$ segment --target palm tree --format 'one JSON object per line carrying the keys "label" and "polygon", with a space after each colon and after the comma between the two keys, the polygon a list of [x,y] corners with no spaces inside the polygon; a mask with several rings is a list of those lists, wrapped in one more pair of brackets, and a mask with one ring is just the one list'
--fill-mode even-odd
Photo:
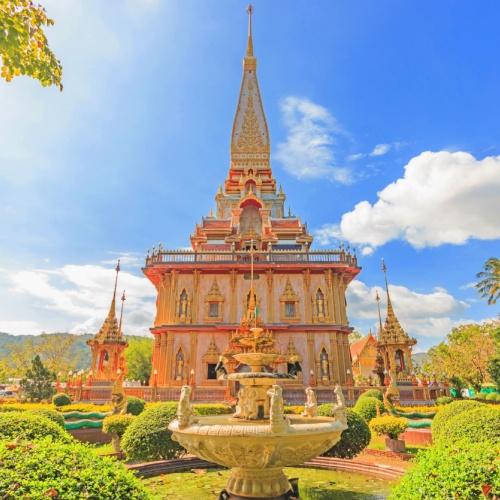
{"label": "palm tree", "polygon": [[488,304],[490,305],[495,304],[500,295],[500,259],[492,257],[487,260],[484,266],[484,271],[482,271],[477,274],[477,278],[482,279],[475,286],[481,296],[485,298],[488,297]]}

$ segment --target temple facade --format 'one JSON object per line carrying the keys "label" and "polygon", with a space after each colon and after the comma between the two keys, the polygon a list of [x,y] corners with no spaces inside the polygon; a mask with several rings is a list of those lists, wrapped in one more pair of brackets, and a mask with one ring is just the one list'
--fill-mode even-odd
{"label": "temple facade", "polygon": [[[285,212],[286,193],[277,184],[270,164],[270,138],[257,78],[257,60],[254,56],[252,34],[252,14],[250,10],[246,51],[243,61],[243,75],[231,135],[230,164],[226,179],[215,194],[216,209],[197,224],[191,236],[191,250],[167,250],[160,246],[148,254],[143,272],[157,289],[156,316],[151,332],[154,337],[153,370],[151,385],[157,386],[161,398],[173,397],[182,384],[189,383],[195,387],[195,397],[200,400],[224,399],[225,384],[216,378],[215,367],[220,356],[231,351],[231,340],[238,329],[247,328],[252,321],[266,329],[283,355],[281,366],[268,367],[286,371],[289,360],[298,360],[303,370],[297,379],[283,382],[289,395],[295,390],[303,394],[304,385],[314,385],[329,391],[335,383],[345,384],[352,369],[348,338],[350,331],[345,294],[348,284],[359,272],[356,256],[343,248],[326,251],[310,250],[312,239],[305,223],[297,216]],[[238,366],[228,365],[229,372],[244,369]],[[253,263],[253,282],[251,278],[251,259]],[[254,317],[248,318],[250,309]]]}

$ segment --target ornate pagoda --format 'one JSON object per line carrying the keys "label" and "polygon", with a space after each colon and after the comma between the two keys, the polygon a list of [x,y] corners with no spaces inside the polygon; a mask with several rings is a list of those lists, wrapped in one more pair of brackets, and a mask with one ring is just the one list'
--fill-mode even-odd
{"label": "ornate pagoda", "polygon": [[[286,395],[291,400],[293,390],[303,391],[303,384],[318,384],[320,400],[322,387],[330,393],[333,383],[344,384],[351,369],[348,336],[351,331],[347,317],[345,293],[349,283],[359,272],[356,256],[342,247],[336,250],[314,251],[310,249],[313,238],[300,218],[284,211],[286,195],[273,176],[270,160],[270,137],[257,77],[257,60],[254,54],[252,35],[252,10],[249,6],[247,44],[243,64],[243,75],[231,134],[230,163],[226,180],[218,189],[215,197],[216,209],[198,223],[191,237],[191,250],[166,250],[161,245],[148,254],[143,272],[157,289],[156,316],[151,332],[154,338],[152,383],[158,386],[159,397],[174,397],[173,390],[188,382],[196,386],[195,398],[199,400],[223,400],[223,383],[217,379],[214,369],[219,356],[230,349],[232,337],[255,320],[275,341],[275,348],[285,355],[282,360],[293,358],[301,363],[302,375],[295,381],[287,381]],[[254,281],[250,280],[251,254],[254,261]],[[239,366],[229,366],[229,370],[238,370]]]}
{"label": "ornate pagoda", "polygon": [[109,383],[126,374],[125,350],[128,345],[122,333],[123,307],[125,299],[125,293],[124,291],[121,298],[122,304],[119,323],[116,317],[116,296],[118,276],[120,269],[120,261],[118,261],[115,271],[116,272],[113,296],[108,314],[99,331],[93,338],[87,341],[90,348],[92,356],[91,371],[91,377],[92,383]]}
{"label": "ornate pagoda", "polygon": [[[411,385],[413,368],[412,363],[412,347],[417,343],[416,339],[410,337],[403,329],[398,319],[395,314],[389,292],[387,276],[387,268],[384,261],[382,261],[382,269],[384,273],[387,301],[387,312],[384,326],[380,325],[380,329],[378,343],[378,348],[383,360],[384,372],[385,375],[389,374],[391,378],[396,377],[398,383]],[[377,302],[380,300],[377,293]]]}

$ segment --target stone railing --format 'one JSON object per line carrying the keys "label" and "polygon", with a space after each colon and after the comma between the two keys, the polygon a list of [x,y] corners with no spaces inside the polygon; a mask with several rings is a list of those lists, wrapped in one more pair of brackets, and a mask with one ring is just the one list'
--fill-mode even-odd
{"label": "stone railing", "polygon": [[[165,250],[161,249],[154,252],[146,257],[146,268],[160,264],[174,264],[197,263],[209,264],[218,263],[245,264],[250,263],[250,255],[248,251],[210,251],[196,252],[187,250]],[[350,266],[357,267],[357,259],[356,255],[344,250],[312,251],[284,250],[273,250],[269,251],[254,251],[254,261],[256,264],[263,263],[336,263]]]}

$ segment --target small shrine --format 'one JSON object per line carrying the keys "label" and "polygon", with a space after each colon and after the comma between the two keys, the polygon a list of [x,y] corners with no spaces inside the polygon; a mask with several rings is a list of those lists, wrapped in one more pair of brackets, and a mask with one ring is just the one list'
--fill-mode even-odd
{"label": "small shrine", "polygon": [[120,262],[119,260],[115,269],[116,273],[113,295],[110,307],[108,314],[99,331],[93,338],[87,341],[92,353],[91,371],[89,379],[93,383],[110,383],[125,375],[126,371],[125,350],[128,345],[122,333],[123,309],[125,298],[125,290],[121,298],[122,303],[119,322],[116,317],[116,295],[118,279],[118,275],[120,270]]}

